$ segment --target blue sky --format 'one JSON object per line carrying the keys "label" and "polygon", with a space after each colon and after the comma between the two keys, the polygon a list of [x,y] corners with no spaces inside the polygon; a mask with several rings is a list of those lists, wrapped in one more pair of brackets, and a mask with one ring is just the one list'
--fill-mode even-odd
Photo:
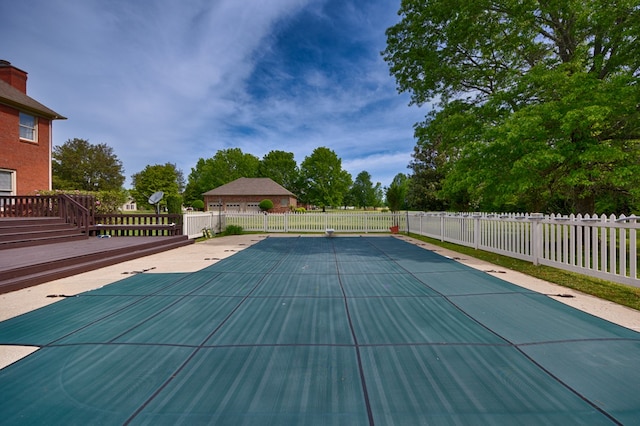
{"label": "blue sky", "polygon": [[424,119],[426,107],[408,106],[409,96],[397,94],[395,82],[380,54],[386,44],[385,29],[397,22],[400,0],[25,0],[0,3],[0,58],[29,73],[28,94],[69,119],[54,122],[54,145],[76,138],[109,145],[123,163],[127,179],[149,165],[172,162],[188,176],[199,158],[211,158],[218,150],[237,147],[260,158],[272,150],[293,152],[298,165],[320,145],[334,150],[353,177],[365,169],[372,175],[372,180],[387,186],[397,173],[407,173],[414,145],[413,124]]}

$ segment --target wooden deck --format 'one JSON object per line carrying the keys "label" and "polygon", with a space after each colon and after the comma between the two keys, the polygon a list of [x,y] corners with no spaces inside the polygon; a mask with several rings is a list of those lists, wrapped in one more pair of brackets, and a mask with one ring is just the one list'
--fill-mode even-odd
{"label": "wooden deck", "polygon": [[185,236],[173,236],[167,237],[156,236],[152,237],[121,237],[103,238],[91,237],[80,241],[64,242],[35,246],[5,249],[0,251],[0,294],[88,271],[190,244],[194,242]]}

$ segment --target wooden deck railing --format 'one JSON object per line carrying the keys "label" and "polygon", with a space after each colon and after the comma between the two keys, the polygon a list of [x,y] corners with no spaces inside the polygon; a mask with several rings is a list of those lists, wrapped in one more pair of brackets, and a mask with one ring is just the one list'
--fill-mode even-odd
{"label": "wooden deck railing", "polygon": [[74,225],[84,233],[88,238],[91,224],[92,226],[92,218],[90,210],[71,196],[64,194],[60,194],[58,200],[58,213],[60,217],[64,219],[66,223]]}
{"label": "wooden deck railing", "polygon": [[64,194],[58,194],[54,195],[18,196],[0,196],[0,217],[18,217],[22,218],[53,217],[59,217],[67,223],[74,225],[88,237],[92,219],[93,206],[95,205],[95,197],[83,195],[79,196]]}
{"label": "wooden deck railing", "polygon": [[182,229],[183,217],[179,214],[95,214],[95,223],[90,230],[98,235],[121,236],[169,236],[182,235]]}
{"label": "wooden deck railing", "polygon": [[0,196],[0,217],[54,217],[58,216],[58,195],[50,196]]}
{"label": "wooden deck railing", "polygon": [[70,194],[58,194],[54,195],[14,196],[0,196],[0,218],[5,217],[59,217],[79,228],[87,237],[91,234],[114,236],[169,236],[182,235],[183,216],[179,214],[96,214],[96,199],[93,195]]}

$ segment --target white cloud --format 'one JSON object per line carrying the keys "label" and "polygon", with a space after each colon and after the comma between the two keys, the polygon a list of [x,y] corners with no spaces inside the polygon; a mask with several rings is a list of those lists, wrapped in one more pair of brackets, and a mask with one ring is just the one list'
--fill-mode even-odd
{"label": "white cloud", "polygon": [[407,165],[411,159],[412,152],[390,152],[392,153],[375,154],[364,157],[355,158],[343,162],[343,168],[349,171],[354,179],[361,171],[367,171],[372,177],[373,184],[380,182],[383,187],[387,187],[398,173],[409,174],[409,170],[407,169]]}
{"label": "white cloud", "polygon": [[[124,163],[127,178],[150,164],[176,163],[187,175],[198,159],[213,156],[217,150],[235,146],[259,157],[274,149],[293,151],[299,163],[318,146],[328,146],[339,154],[349,169],[363,167],[377,180],[386,180],[405,170],[413,144],[411,125],[423,117],[418,108],[406,108],[408,98],[395,94],[395,85],[379,55],[385,37],[382,23],[396,18],[370,14],[390,7],[382,2],[360,2],[339,23],[324,7],[329,0],[190,0],[182,2],[159,0],[141,2],[88,0],[29,0],[0,4],[0,39],[6,39],[20,28],[20,37],[13,36],[2,56],[29,73],[29,95],[69,118],[54,124],[54,142],[59,145],[72,138],[88,139],[93,143],[107,143]],[[301,63],[306,58],[282,57],[274,43],[302,16],[319,27],[298,29],[311,32],[292,35],[292,41],[305,40],[310,58],[319,60],[318,64]],[[347,47],[358,47],[353,56],[341,46],[319,45],[327,28],[339,33]],[[29,16],[30,26],[19,26],[20,16]],[[261,74],[255,74],[257,65],[262,64]]]}

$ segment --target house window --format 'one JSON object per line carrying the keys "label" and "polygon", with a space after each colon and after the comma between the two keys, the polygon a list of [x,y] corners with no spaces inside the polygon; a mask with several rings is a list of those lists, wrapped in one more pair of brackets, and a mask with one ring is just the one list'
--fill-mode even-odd
{"label": "house window", "polygon": [[20,112],[19,116],[20,122],[20,138],[25,140],[32,141],[37,141],[37,120],[34,116]]}
{"label": "house window", "polygon": [[14,174],[15,172],[7,170],[0,170],[0,195],[14,195]]}

